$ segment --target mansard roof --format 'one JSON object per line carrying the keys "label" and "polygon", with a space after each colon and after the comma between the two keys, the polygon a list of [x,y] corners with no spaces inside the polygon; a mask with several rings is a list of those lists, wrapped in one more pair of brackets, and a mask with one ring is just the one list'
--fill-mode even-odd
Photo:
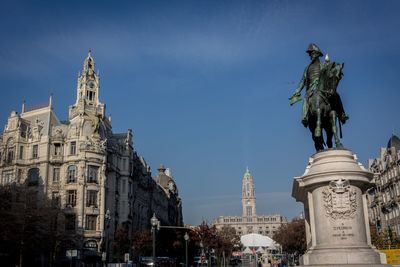
{"label": "mansard roof", "polygon": [[397,136],[393,134],[390,138],[388,142],[387,147],[389,150],[391,147],[395,147],[397,151],[400,151],[400,140],[398,136],[397,138]]}

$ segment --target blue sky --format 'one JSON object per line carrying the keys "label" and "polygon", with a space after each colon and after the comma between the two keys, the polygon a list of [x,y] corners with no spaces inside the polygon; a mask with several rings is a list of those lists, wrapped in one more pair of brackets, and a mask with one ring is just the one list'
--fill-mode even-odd
{"label": "blue sky", "polygon": [[56,114],[62,120],[66,119],[68,106],[75,102],[77,74],[90,47],[101,76],[100,98],[107,106],[106,114],[111,114],[114,132],[125,132],[129,128],[133,128],[135,149],[151,164],[154,175],[160,162],[171,168],[183,200],[185,223],[198,224],[204,219],[210,222],[219,215],[241,215],[241,180],[247,165],[255,178],[258,214],[281,213],[290,219],[301,212],[302,206],[291,197],[293,176],[301,175],[314,148],[308,131],[300,123],[301,104],[292,107],[288,106],[288,98],[295,89],[309,60],[305,50],[310,42],[314,42],[335,61],[345,62],[344,77],[338,89],[351,120],[344,126],[344,145],[356,153],[363,164],[370,158],[376,157],[380,147],[385,146],[392,132],[400,134],[398,74],[400,70],[400,18],[398,14],[400,2],[394,1],[126,1],[0,1],[0,85],[1,89],[0,110],[0,122],[3,126],[11,110],[20,110],[23,99],[30,105],[45,103],[52,92]]}

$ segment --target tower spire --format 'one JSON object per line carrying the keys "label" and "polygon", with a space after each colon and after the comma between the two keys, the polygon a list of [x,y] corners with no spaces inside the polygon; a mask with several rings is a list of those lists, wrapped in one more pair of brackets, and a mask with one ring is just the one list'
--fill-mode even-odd
{"label": "tower spire", "polygon": [[253,177],[250,172],[248,167],[247,167],[243,177],[242,184],[242,201],[243,217],[251,217],[256,216],[256,202]]}
{"label": "tower spire", "polygon": [[78,72],[76,101],[72,108],[80,111],[78,112],[70,111],[70,119],[77,114],[81,114],[83,113],[90,114],[96,117],[100,115],[101,118],[104,118],[105,114],[105,106],[99,100],[99,83],[100,79],[98,74],[95,71],[95,61],[92,55],[92,51],[93,50],[89,49],[88,53],[83,63],[83,69],[79,74]]}
{"label": "tower spire", "polygon": [[50,109],[53,109],[53,102],[52,97],[53,99],[53,93],[51,93],[49,97],[49,105]]}

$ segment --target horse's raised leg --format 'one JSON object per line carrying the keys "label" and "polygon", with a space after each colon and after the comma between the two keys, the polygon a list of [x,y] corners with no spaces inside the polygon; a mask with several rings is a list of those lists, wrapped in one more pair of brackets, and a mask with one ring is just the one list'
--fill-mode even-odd
{"label": "horse's raised leg", "polygon": [[334,139],[335,139],[335,144],[336,148],[342,148],[343,146],[338,136],[337,125],[336,120],[337,116],[336,111],[332,110],[330,113],[331,127]]}

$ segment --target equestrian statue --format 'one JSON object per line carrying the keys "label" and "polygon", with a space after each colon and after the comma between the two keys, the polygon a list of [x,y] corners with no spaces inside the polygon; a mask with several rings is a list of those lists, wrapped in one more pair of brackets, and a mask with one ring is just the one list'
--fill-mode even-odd
{"label": "equestrian statue", "polygon": [[[315,148],[318,151],[323,150],[325,145],[329,148],[333,148],[332,138],[334,138],[336,148],[343,148],[340,139],[342,137],[341,124],[345,123],[349,118],[345,113],[341,99],[336,90],[339,82],[343,75],[343,71],[344,63],[340,64],[335,62],[331,62],[327,54],[325,60],[322,64],[319,59],[323,54],[317,45],[312,43],[308,47],[306,52],[310,55],[311,62],[306,68],[299,84],[293,95],[289,99],[290,106],[301,100],[301,92],[303,88],[307,88],[304,97],[301,122],[306,127],[308,127],[311,132]],[[322,130],[324,130],[326,135],[326,144],[323,137]]]}

